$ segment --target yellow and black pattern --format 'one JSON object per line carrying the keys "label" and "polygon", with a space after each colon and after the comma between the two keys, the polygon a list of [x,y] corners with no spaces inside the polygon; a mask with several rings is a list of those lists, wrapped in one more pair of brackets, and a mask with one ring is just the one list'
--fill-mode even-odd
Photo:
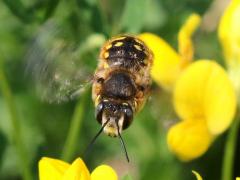
{"label": "yellow and black pattern", "polygon": [[105,46],[105,51],[103,55],[103,58],[107,60],[109,66],[117,66],[115,65],[125,68],[134,68],[138,69],[141,67],[146,66],[147,61],[146,63],[147,55],[148,57],[146,46],[143,44],[144,43],[135,37],[131,36],[122,36],[114,38],[110,42],[110,43]]}
{"label": "yellow and black pattern", "polygon": [[93,84],[92,93],[93,100],[96,108],[96,119],[104,127],[103,131],[111,137],[118,137],[123,130],[129,127],[133,120],[135,113],[139,112],[139,111],[144,104],[148,96],[151,84],[150,70],[152,63],[152,53],[148,48],[141,40],[134,36],[122,35],[123,36],[114,37],[104,44],[100,52],[100,56],[98,68],[96,70]]}

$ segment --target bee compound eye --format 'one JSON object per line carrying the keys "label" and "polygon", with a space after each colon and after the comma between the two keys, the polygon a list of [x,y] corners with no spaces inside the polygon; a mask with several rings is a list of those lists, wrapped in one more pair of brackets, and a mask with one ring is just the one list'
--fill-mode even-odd
{"label": "bee compound eye", "polygon": [[104,106],[103,102],[100,102],[97,106],[95,112],[95,116],[97,121],[101,124],[102,124],[102,117]]}
{"label": "bee compound eye", "polygon": [[133,117],[133,112],[131,107],[130,106],[126,106],[125,108],[124,106],[123,114],[124,112],[124,116],[123,129],[124,129],[128,128],[131,123],[132,123]]}

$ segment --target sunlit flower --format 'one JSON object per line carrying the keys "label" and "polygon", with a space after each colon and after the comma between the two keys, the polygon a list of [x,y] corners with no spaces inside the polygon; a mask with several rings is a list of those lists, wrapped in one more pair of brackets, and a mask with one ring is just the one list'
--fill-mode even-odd
{"label": "sunlit flower", "polygon": [[71,164],[69,164],[63,161],[55,159],[44,157],[39,162],[39,179],[42,180],[100,180],[104,179],[109,180],[118,180],[117,175],[113,169],[109,166],[105,165],[101,165],[99,166],[90,174],[85,164],[82,160],[82,159],[78,158]]}
{"label": "sunlit flower", "polygon": [[175,110],[182,121],[171,127],[168,133],[168,143],[170,150],[174,152],[180,159],[187,161],[198,157],[205,153],[213,141],[215,137],[225,131],[230,125],[234,118],[236,107],[236,98],[233,86],[226,73],[222,67],[213,61],[207,60],[198,60],[187,67],[177,81],[173,94],[173,99]]}
{"label": "sunlit flower", "polygon": [[239,103],[240,101],[240,20],[239,22],[240,16],[240,0],[232,0],[230,4],[225,11],[220,21],[218,32],[218,34],[221,44],[223,48],[223,52],[228,70],[230,78],[232,81],[235,87],[235,89],[239,97]]}
{"label": "sunlit flower", "polygon": [[184,120],[191,119],[195,119],[204,118],[207,126],[211,134],[216,135],[221,133],[226,130],[229,126],[234,116],[236,107],[236,98],[234,90],[232,84],[227,75],[224,69],[214,61],[206,60],[198,60],[190,65],[183,73],[178,80],[175,87],[174,92],[174,103],[175,109],[180,118]]}
{"label": "sunlit flower", "polygon": [[194,32],[200,21],[200,16],[193,14],[187,20],[181,29],[178,35],[179,47],[179,51],[178,53],[173,49],[163,40],[155,35],[147,33],[141,35],[140,37],[150,48],[153,52],[154,56],[154,61],[152,73],[152,77],[159,85],[168,90],[172,90],[174,108],[181,121],[172,126],[168,131],[167,142],[170,150],[180,159],[184,161],[188,161],[197,158],[204,154],[217,136],[225,131],[229,127],[233,120],[236,108],[236,97],[233,86],[225,70],[215,62],[211,60],[198,60],[192,63],[194,52],[193,44],[191,38],[193,32]]}

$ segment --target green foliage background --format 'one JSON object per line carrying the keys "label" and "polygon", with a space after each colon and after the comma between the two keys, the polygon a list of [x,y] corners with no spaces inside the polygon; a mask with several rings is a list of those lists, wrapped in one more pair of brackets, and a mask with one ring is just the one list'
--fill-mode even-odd
{"label": "green foliage background", "polygon": [[[83,153],[88,144],[100,127],[94,117],[94,108],[89,90],[78,100],[63,104],[49,104],[40,100],[35,91],[34,84],[29,77],[24,76],[26,59],[26,54],[33,39],[42,25],[51,18],[58,21],[73,34],[68,39],[78,42],[80,47],[84,49],[88,37],[95,34],[108,38],[121,33],[129,33],[136,34],[147,31],[160,35],[176,48],[177,41],[177,33],[181,25],[190,13],[195,12],[201,15],[207,12],[212,2],[207,0],[198,1],[192,0],[158,0],[47,0],[2,0],[0,4],[0,56],[1,68],[0,77],[2,93],[0,95],[0,180],[13,180],[22,179],[21,172],[24,165],[29,166],[33,179],[37,179],[37,168],[39,159],[44,156],[66,160],[71,162],[77,157],[83,157]],[[171,96],[153,84],[152,95],[146,106],[136,117],[131,127],[123,133],[130,158],[130,163],[128,164],[120,147],[119,140],[102,135],[94,145],[92,150],[84,160],[91,171],[100,164],[106,163],[115,168],[121,177],[128,174],[134,179],[152,180],[159,179],[167,180],[184,179],[194,179],[191,170],[196,170],[206,179],[220,179],[222,158],[224,151],[225,134],[218,138],[206,154],[193,162],[185,163],[179,161],[167,150],[166,135],[168,126],[177,120],[171,104]],[[215,59],[222,63],[221,49],[216,36],[216,31],[210,32],[199,30],[194,38],[196,49],[196,57]],[[96,67],[99,50],[95,48],[82,54],[82,58],[93,62],[89,66]],[[239,147],[236,155],[234,176],[240,176],[239,163]],[[75,127],[75,135],[66,142],[72,123]],[[14,130],[13,129],[13,118],[16,126]],[[23,152],[23,157],[19,157],[19,153]],[[17,135],[19,129],[21,137]],[[22,151],[21,147],[27,152]]]}

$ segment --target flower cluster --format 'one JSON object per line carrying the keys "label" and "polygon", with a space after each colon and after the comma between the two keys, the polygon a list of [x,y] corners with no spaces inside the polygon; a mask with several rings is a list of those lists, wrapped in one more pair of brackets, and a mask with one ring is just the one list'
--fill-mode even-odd
{"label": "flower cluster", "polygon": [[[201,20],[200,16],[193,14],[187,20],[180,30],[178,37],[178,44],[179,48],[177,52],[166,42],[161,38],[155,35],[148,33],[141,34],[140,37],[150,48],[153,52],[154,56],[154,62],[152,72],[152,77],[160,86],[168,91],[172,92],[174,108],[181,121],[172,126],[169,130],[167,140],[169,148],[178,158],[184,161],[188,161],[199,157],[205,153],[216,137],[225,131],[231,124],[234,118],[237,103],[235,89],[239,85],[235,82],[235,88],[228,73],[218,64],[214,60],[200,59],[193,61],[194,49],[191,37]],[[235,60],[234,65],[228,65],[235,67],[235,64],[240,62],[239,58],[239,37],[238,39],[238,46],[231,41],[236,40],[236,35],[233,37],[227,37],[229,33],[225,26],[232,27],[224,21],[230,22],[230,15],[224,15],[226,20],[222,20],[220,28],[226,29],[219,33],[225,47],[230,48],[225,52],[226,56],[234,56]],[[230,45],[237,49],[230,51],[231,48]],[[239,1],[238,3],[234,2],[231,4],[239,5]],[[240,65],[236,70],[240,71]],[[229,9],[234,10],[230,5]],[[239,76],[236,82],[239,82]],[[238,37],[240,36],[238,30]]]}

